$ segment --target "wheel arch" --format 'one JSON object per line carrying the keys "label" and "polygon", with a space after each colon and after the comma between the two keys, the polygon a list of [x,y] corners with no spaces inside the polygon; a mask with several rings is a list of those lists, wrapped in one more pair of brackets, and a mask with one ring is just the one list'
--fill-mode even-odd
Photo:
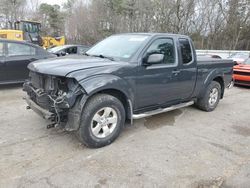
{"label": "wheel arch", "polygon": [[219,83],[221,87],[221,100],[224,96],[225,86],[222,76],[218,76],[214,78],[213,81],[215,81]]}
{"label": "wheel arch", "polygon": [[133,89],[130,84],[123,79],[119,77],[114,75],[110,75],[106,74],[107,75],[101,75],[93,77],[88,78],[87,80],[83,80],[78,83],[83,87],[86,92],[87,96],[88,94],[88,98],[87,100],[93,96],[101,93],[110,95],[115,97],[119,99],[122,103],[124,107],[126,114],[126,119],[131,119],[132,117],[133,108],[134,94]]}
{"label": "wheel arch", "polygon": [[207,76],[203,83],[203,85],[199,93],[198,98],[201,98],[204,94],[205,93],[207,88],[212,81],[215,81],[219,83],[221,87],[221,100],[224,97],[225,83],[224,84],[223,74],[216,69],[215,69],[211,71]]}
{"label": "wheel arch", "polygon": [[133,93],[133,88],[124,80],[119,77],[113,75],[105,74],[106,75],[101,75],[90,77],[86,79],[82,80],[77,80],[79,84],[83,89],[84,93],[80,96],[79,97],[72,109],[70,109],[68,115],[68,119],[71,120],[67,122],[66,129],[69,130],[77,130],[79,129],[79,125],[81,118],[81,113],[87,102],[94,96],[101,93],[110,95],[115,97],[119,99],[122,103],[124,107],[126,115],[125,119],[130,119],[132,123],[133,105],[134,97]]}
{"label": "wheel arch", "polygon": [[101,90],[91,95],[93,96],[97,94],[105,94],[110,95],[117,98],[123,105],[125,110],[126,118],[127,119],[131,119],[132,117],[131,101],[130,100],[126,95],[126,94],[119,90],[115,89],[103,89],[105,90]]}

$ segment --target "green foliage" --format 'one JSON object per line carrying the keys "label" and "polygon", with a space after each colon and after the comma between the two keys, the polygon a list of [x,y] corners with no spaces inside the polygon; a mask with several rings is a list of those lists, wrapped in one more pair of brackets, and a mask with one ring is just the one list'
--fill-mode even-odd
{"label": "green foliage", "polygon": [[59,5],[50,5],[46,3],[42,3],[39,8],[39,10],[40,14],[44,16],[46,20],[47,23],[42,24],[46,27],[42,30],[45,30],[46,29],[45,33],[55,36],[59,36],[62,32],[64,27],[64,14],[61,12],[60,7]]}

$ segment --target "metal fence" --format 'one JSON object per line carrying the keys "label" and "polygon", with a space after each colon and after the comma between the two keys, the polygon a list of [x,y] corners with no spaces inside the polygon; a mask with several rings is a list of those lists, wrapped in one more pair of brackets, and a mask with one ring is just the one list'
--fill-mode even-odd
{"label": "metal fence", "polygon": [[246,52],[250,53],[250,51],[235,51],[219,50],[196,50],[196,53],[199,54],[210,54],[217,55],[223,58],[227,58],[232,54],[236,52]]}

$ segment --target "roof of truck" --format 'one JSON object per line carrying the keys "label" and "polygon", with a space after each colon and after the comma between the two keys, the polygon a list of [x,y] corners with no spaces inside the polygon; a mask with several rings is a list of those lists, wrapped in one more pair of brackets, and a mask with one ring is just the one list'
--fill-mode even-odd
{"label": "roof of truck", "polygon": [[188,37],[189,39],[189,36],[180,34],[166,33],[148,33],[138,32],[138,33],[136,32],[134,33],[121,33],[116,35],[145,35],[153,37],[154,36],[161,36],[163,35],[175,37],[182,37],[186,38]]}

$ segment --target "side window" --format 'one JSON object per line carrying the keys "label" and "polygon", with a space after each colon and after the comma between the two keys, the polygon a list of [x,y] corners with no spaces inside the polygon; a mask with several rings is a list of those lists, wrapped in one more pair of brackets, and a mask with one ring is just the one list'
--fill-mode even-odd
{"label": "side window", "polygon": [[77,47],[73,47],[72,50],[72,54],[77,54]]}
{"label": "side window", "polygon": [[147,54],[152,54],[157,53],[164,54],[164,59],[162,63],[165,64],[174,64],[175,62],[175,50],[174,43],[173,39],[167,38],[163,38],[165,39],[156,39],[147,50]]}
{"label": "side window", "polygon": [[183,64],[187,64],[191,62],[193,60],[191,47],[190,43],[188,39],[179,39],[180,49],[181,49],[181,53]]}
{"label": "side window", "polygon": [[72,53],[71,52],[71,48],[66,48],[64,51],[68,54]]}
{"label": "side window", "polygon": [[0,57],[4,56],[4,43],[0,42]]}
{"label": "side window", "polygon": [[28,55],[35,55],[36,53],[36,48],[34,48],[34,47],[23,44],[12,43],[8,43],[8,56],[20,56],[25,55],[23,56]]}
{"label": "side window", "polygon": [[66,49],[66,53],[71,54],[76,54],[77,52],[77,47],[71,47]]}

